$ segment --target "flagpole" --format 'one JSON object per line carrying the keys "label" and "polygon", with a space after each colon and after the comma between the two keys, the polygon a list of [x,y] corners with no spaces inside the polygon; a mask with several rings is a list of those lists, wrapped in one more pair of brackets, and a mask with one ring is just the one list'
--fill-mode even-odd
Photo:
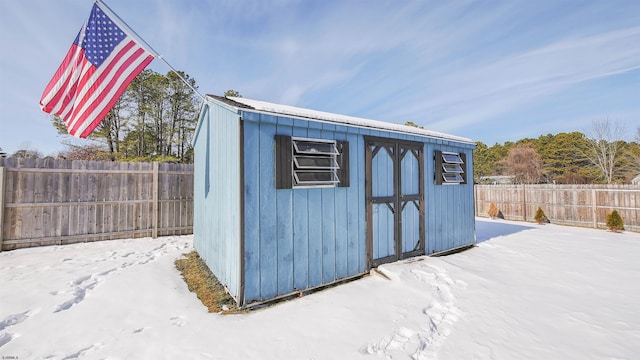
{"label": "flagpole", "polygon": [[106,9],[112,15],[117,19],[120,24],[118,25],[123,25],[128,30],[127,33],[131,34],[137,38],[148,51],[152,53],[155,57],[160,59],[192,90],[204,101],[206,101],[205,97],[196,89],[188,82],[184,78],[177,70],[166,61],[166,59],[154,49],[138,34],[116,13],[105,3],[101,0],[95,0],[95,3],[104,10]]}

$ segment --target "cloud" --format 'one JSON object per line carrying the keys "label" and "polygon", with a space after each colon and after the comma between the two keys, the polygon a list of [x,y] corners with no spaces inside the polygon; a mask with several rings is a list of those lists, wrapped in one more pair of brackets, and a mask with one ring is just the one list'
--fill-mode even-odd
{"label": "cloud", "polygon": [[[508,121],[524,131],[523,119],[530,116],[546,119],[562,116],[577,119],[603,113],[632,114],[640,111],[629,93],[640,91],[637,79],[640,59],[640,34],[637,19],[640,3],[614,0],[605,3],[434,1],[387,2],[274,0],[210,0],[178,2],[170,0],[111,0],[108,5],[177,69],[183,70],[196,80],[202,93],[220,94],[231,88],[250,98],[399,123],[410,120],[434,130],[459,134],[470,128],[480,129],[497,120]],[[66,0],[56,3],[45,0],[7,1],[0,15],[0,26],[3,48],[13,49],[12,56],[0,58],[2,83],[20,83],[15,88],[1,88],[0,108],[13,118],[23,112],[24,99],[37,99],[68,49],[92,5],[84,0]],[[556,105],[555,114],[548,111],[555,98],[584,107],[567,110]],[[16,125],[10,124],[9,132],[20,137],[31,136]],[[170,69],[157,59],[150,68],[163,74]],[[595,98],[603,105],[597,109],[587,106]]]}
{"label": "cloud", "polygon": [[565,39],[524,53],[511,55],[493,63],[484,64],[440,78],[434,86],[443,90],[441,95],[427,100],[425,106],[432,109],[455,107],[461,110],[458,116],[442,120],[451,128],[463,126],[475,121],[484,121],[503,113],[519,108],[524,104],[543,97],[547,97],[578,83],[625,72],[640,68],[640,47],[628,45],[640,43],[640,26],[618,31],[578,38]]}

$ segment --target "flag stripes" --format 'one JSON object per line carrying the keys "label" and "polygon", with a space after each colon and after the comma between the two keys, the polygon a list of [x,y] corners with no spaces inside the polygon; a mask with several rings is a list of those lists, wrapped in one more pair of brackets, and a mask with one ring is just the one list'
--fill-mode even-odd
{"label": "flag stripes", "polygon": [[[57,115],[64,120],[69,134],[82,138],[87,137],[99,124],[110,110],[131,81],[154,59],[153,55],[143,48],[131,37],[127,35],[104,14],[95,4],[90,17],[84,25],[54,76],[45,89],[40,102],[43,111]],[[100,50],[96,50],[96,43],[100,43]],[[103,42],[108,43],[102,50]]]}

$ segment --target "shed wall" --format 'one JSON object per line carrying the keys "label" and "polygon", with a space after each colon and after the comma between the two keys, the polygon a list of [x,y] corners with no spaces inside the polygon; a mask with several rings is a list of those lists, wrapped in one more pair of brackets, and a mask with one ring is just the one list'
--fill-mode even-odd
{"label": "shed wall", "polygon": [[[345,127],[277,116],[245,112],[243,116],[244,121],[245,157],[244,209],[245,225],[245,282],[244,297],[246,302],[265,300],[299,290],[304,290],[366,272],[365,246],[364,179],[363,167],[364,139],[356,133],[349,133]],[[343,188],[289,189],[275,189],[275,134],[301,137],[343,140],[350,142],[350,162],[351,186]]]}
{"label": "shed wall", "polygon": [[[472,153],[473,145],[398,133],[332,124],[247,111],[243,111],[244,129],[244,287],[244,302],[259,301],[326,284],[362,273],[367,272],[366,245],[365,172],[364,135],[422,142],[425,150],[426,254],[439,252],[475,243],[472,171]],[[314,189],[275,189],[275,134],[312,138],[318,138],[350,141],[350,187]],[[464,152],[467,157],[468,185],[434,185],[433,150]],[[374,226],[389,226],[383,222]]]}
{"label": "shed wall", "polygon": [[[461,247],[475,243],[475,221],[473,183],[473,145],[436,143],[425,144],[425,174],[426,214],[425,218],[426,224],[426,250],[427,254],[437,253]],[[434,150],[462,153],[466,154],[467,164],[467,184],[453,185],[434,185]]]}
{"label": "shed wall", "polygon": [[[366,240],[365,169],[365,136],[414,141],[424,143],[425,246],[427,255],[475,243],[472,172],[472,150],[475,145],[415,135],[342,125],[236,109],[212,101],[203,110],[196,134],[194,173],[194,246],[211,270],[240,303],[268,300],[278,296],[329,284],[368,271]],[[350,187],[294,189],[275,189],[275,134],[302,137],[348,141],[350,150],[349,163]],[[434,150],[466,153],[468,185],[434,185]],[[378,222],[373,225],[383,234],[388,223]]]}
{"label": "shed wall", "polygon": [[200,127],[196,132],[194,168],[194,247],[221,283],[226,286],[233,296],[239,297],[240,247],[241,206],[240,189],[240,123],[238,114],[230,109],[211,103],[203,109]]}

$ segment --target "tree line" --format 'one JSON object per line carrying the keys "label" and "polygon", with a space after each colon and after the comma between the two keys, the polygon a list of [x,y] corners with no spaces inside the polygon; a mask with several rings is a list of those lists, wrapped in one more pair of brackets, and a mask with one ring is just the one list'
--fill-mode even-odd
{"label": "tree line", "polygon": [[[136,77],[97,128],[81,146],[67,141],[68,149],[57,156],[73,160],[150,161],[193,163],[193,151],[192,142],[197,124],[201,100],[193,89],[197,89],[196,81],[181,71],[179,76],[171,71],[165,75],[147,69]],[[506,177],[510,183],[541,183],[575,184],[594,183],[628,183],[640,173],[640,126],[636,130],[632,141],[626,142],[627,132],[621,123],[605,119],[593,121],[588,131],[541,135],[537,138],[528,138],[489,146],[478,140],[474,152],[474,183],[494,183],[497,177]],[[19,157],[41,157],[36,150],[20,150],[12,156]],[[67,135],[65,124],[57,117],[52,117],[53,124],[61,134]],[[240,92],[229,90],[223,95],[241,97]],[[412,122],[406,122],[408,126],[422,127]],[[188,82],[190,86],[183,82],[180,76]]]}
{"label": "tree line", "polygon": [[572,184],[601,183],[605,184],[622,183],[630,183],[632,179],[640,174],[640,126],[636,130],[634,139],[628,142],[622,139],[627,136],[623,124],[607,119],[593,121],[590,128],[585,133],[577,132],[542,135],[537,138],[527,138],[512,142],[490,146],[478,141],[474,154],[474,182],[479,183],[495,183],[498,176],[508,177],[508,182],[532,184],[543,183]]}
{"label": "tree line", "polygon": [[[147,69],[137,76],[118,100],[113,108],[89,137],[96,141],[77,146],[67,141],[69,149],[59,155],[69,159],[128,161],[153,161],[190,163],[194,160],[192,142],[198,118],[200,99],[193,89],[197,89],[195,80],[181,71],[179,76],[172,71],[164,75]],[[67,131],[63,121],[55,115],[51,120],[60,134],[66,135]],[[192,86],[187,85],[181,77]]]}

